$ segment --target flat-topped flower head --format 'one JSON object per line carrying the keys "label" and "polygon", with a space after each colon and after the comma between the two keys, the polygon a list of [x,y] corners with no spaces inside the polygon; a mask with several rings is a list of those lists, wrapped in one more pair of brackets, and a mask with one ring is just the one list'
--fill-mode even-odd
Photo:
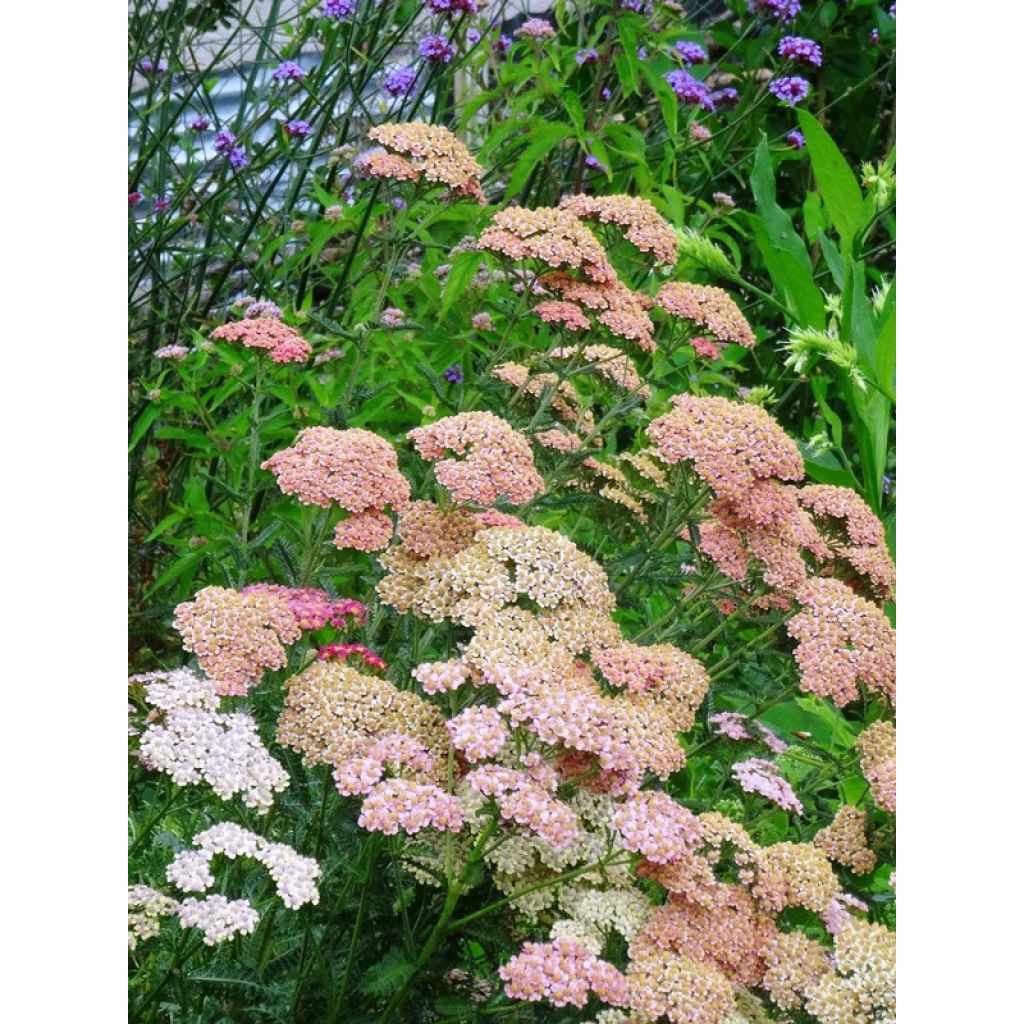
{"label": "flat-topped flower head", "polygon": [[213,680],[216,693],[223,695],[245,695],[250,686],[259,682],[265,671],[283,668],[287,661],[286,645],[301,639],[301,630],[285,599],[275,594],[260,592],[241,593],[225,588],[211,586],[200,590],[192,601],[179,604],[175,610],[174,625],[182,637],[183,647],[195,654],[201,667]]}
{"label": "flat-topped flower head", "polygon": [[876,856],[867,845],[866,830],[867,815],[864,810],[850,805],[842,805],[831,823],[814,836],[814,843],[832,860],[847,867],[857,875],[866,874],[874,870],[877,860]]}
{"label": "flat-topped flower head", "polygon": [[578,216],[567,209],[548,207],[530,210],[520,207],[511,207],[498,212],[491,223],[481,234],[478,245],[480,249],[501,253],[514,260],[535,259],[552,269],[569,268],[582,270],[585,276],[596,282],[615,280],[615,273],[601,244]]}
{"label": "flat-topped flower head", "polygon": [[305,362],[312,354],[312,348],[297,331],[272,316],[260,314],[255,317],[227,323],[215,329],[211,335],[214,339],[228,341],[239,341],[247,348],[268,351],[271,360],[278,363]]}
{"label": "flat-topped flower head", "polygon": [[[544,490],[544,482],[534,466],[532,452],[528,439],[499,417],[489,412],[472,412],[444,418],[430,425],[412,430],[407,435],[422,458],[435,463],[435,475],[438,482],[448,489],[456,502],[493,506],[500,497],[515,505],[522,505]],[[448,450],[465,459],[442,458]]]}
{"label": "flat-topped flower head", "polygon": [[409,504],[410,484],[399,472],[396,451],[387,441],[369,431],[357,428],[343,431],[327,427],[310,427],[301,431],[292,447],[281,450],[263,463],[261,468],[273,472],[282,491],[296,496],[301,503],[330,509],[333,502],[350,513],[378,511],[388,506],[401,513]]}
{"label": "flat-topped flower head", "polygon": [[719,288],[683,282],[668,282],[661,287],[656,297],[656,304],[668,313],[707,328],[722,342],[731,342],[750,349],[755,344],[756,338],[748,322],[728,293]]}
{"label": "flat-topped flower head", "polygon": [[563,198],[559,204],[560,208],[566,209],[581,218],[607,224],[614,224],[624,229],[624,237],[642,252],[653,254],[659,261],[671,265],[677,263],[677,240],[673,229],[650,202],[642,198],[627,195],[591,196],[581,194]]}
{"label": "flat-topped flower head", "polygon": [[851,918],[835,938],[835,971],[827,973],[807,994],[806,1008],[823,1024],[896,1024],[896,935],[883,925],[870,923]]}
{"label": "flat-topped flower head", "polygon": [[722,1024],[736,1005],[732,987],[728,979],[717,969],[684,956],[654,948],[647,949],[634,955],[631,947],[630,964],[627,971],[628,993],[628,1006],[639,1014],[643,1020],[666,1020],[671,1024]]}
{"label": "flat-topped flower head", "polygon": [[550,359],[572,359],[582,352],[584,363],[590,365],[603,377],[624,390],[645,398],[650,397],[651,391],[640,376],[632,360],[620,350],[606,345],[588,345],[581,349],[577,346],[558,347],[547,353]]}
{"label": "flat-topped flower head", "polygon": [[811,843],[780,842],[754,851],[755,879],[752,889],[753,894],[771,913],[779,913],[789,907],[801,907],[820,915],[825,913],[834,899],[840,895],[841,889],[826,855]]}
{"label": "flat-topped flower head", "polygon": [[895,633],[883,611],[876,605],[859,597],[845,584],[836,579],[812,578],[796,591],[796,598],[803,610],[787,622],[788,633],[799,642],[794,654],[801,671],[801,689],[821,697],[830,697],[840,708],[860,697],[858,682],[884,696],[895,706]]}
{"label": "flat-topped flower head", "polygon": [[719,397],[698,397],[683,394],[672,397],[673,409],[650,424],[647,431],[665,462],[671,465],[691,460],[698,475],[708,483],[718,496],[740,501],[749,500],[750,494],[761,482],[773,479],[799,480],[804,474],[803,459],[796,445],[769,414],[759,407],[735,402]]}
{"label": "flat-topped flower head", "polygon": [[613,819],[614,827],[621,833],[624,848],[639,853],[654,863],[666,863],[685,858],[700,846],[702,835],[702,827],[699,819],[664,792],[642,792],[633,796],[619,806]]}
{"label": "flat-topped flower head", "polygon": [[369,130],[369,137],[392,153],[400,156],[416,176],[422,175],[427,181],[445,184],[457,195],[483,199],[479,179],[484,169],[470,154],[463,143],[444,126],[412,122],[407,123],[377,125]]}
{"label": "flat-topped flower head", "polygon": [[614,1005],[625,1005],[627,989],[625,977],[611,964],[594,955],[582,943],[564,935],[549,943],[526,942],[520,953],[499,968],[498,974],[505,983],[505,993],[510,999],[548,1002],[555,1006],[572,1005],[582,1009],[592,992],[602,1001]]}
{"label": "flat-topped flower head", "polygon": [[649,301],[642,293],[630,291],[616,276],[598,283],[561,272],[555,272],[543,276],[538,283],[547,291],[555,292],[563,300],[591,310],[599,311],[598,322],[605,326],[611,334],[633,341],[642,351],[651,352],[657,347],[653,336],[654,325],[647,312]]}

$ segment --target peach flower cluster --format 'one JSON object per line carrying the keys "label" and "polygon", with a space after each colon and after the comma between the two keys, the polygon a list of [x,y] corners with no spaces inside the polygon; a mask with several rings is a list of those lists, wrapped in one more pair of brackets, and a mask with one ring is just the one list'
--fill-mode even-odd
{"label": "peach flower cluster", "polygon": [[268,351],[271,360],[278,363],[305,362],[312,354],[312,347],[297,331],[275,318],[262,316],[228,323],[217,328],[211,333],[214,339],[241,343],[248,348]]}
{"label": "peach flower cluster", "polygon": [[[544,482],[534,466],[529,440],[499,417],[487,412],[472,412],[444,418],[430,425],[412,430],[408,435],[421,457],[436,464],[435,473],[438,482],[447,488],[456,502],[493,506],[501,497],[518,506],[544,491]],[[448,450],[465,457],[461,460],[443,457]]]}
{"label": "peach flower cluster", "polygon": [[797,590],[796,598],[802,610],[787,623],[787,631],[799,642],[793,654],[801,670],[801,689],[832,700],[841,708],[859,697],[858,681],[895,704],[895,632],[881,609],[876,605],[859,597],[844,583],[834,579],[812,578]]}
{"label": "peach flower cluster", "polygon": [[544,398],[545,392],[549,392],[548,402],[554,415],[564,422],[589,427],[593,424],[592,414],[587,410],[580,410],[581,398],[571,380],[561,380],[555,373],[533,372],[525,365],[513,362],[498,364],[491,372],[491,376],[540,401]]}
{"label": "peach flower cluster", "polygon": [[675,266],[678,258],[678,244],[674,230],[649,201],[639,197],[625,195],[593,196],[579,194],[563,198],[559,206],[570,211],[580,218],[597,221],[604,224],[614,224],[624,229],[624,238],[642,252],[651,253],[660,262]]}
{"label": "peach flower cluster", "polygon": [[370,128],[369,137],[391,152],[386,161],[371,154],[363,158],[359,170],[370,175],[392,177],[402,180],[416,180],[421,176],[429,182],[447,184],[454,195],[484,200],[479,180],[484,168],[469,154],[464,144],[444,126],[414,122],[399,124],[384,124]]}
{"label": "peach flower cluster", "polygon": [[770,761],[758,758],[751,758],[734,764],[732,768],[733,776],[744,791],[761,795],[782,809],[800,814],[804,814],[804,808],[789,782],[781,774],[777,766]]}
{"label": "peach flower cluster", "polygon": [[192,601],[179,604],[175,609],[174,626],[181,636],[183,647],[196,655],[200,666],[213,680],[215,693],[223,696],[245,695],[251,686],[259,682],[265,671],[283,668],[287,661],[286,645],[301,639],[301,630],[286,600],[275,594],[257,591],[240,592],[212,585],[200,590]]}
{"label": "peach flower cluster", "polygon": [[874,868],[878,859],[868,846],[866,835],[867,816],[865,811],[850,805],[842,805],[830,825],[815,834],[814,842],[830,859],[847,867],[857,875],[869,874]]}
{"label": "peach flower cluster", "polygon": [[666,282],[659,291],[655,300],[658,306],[670,314],[709,329],[721,342],[731,342],[750,349],[755,345],[756,338],[750,325],[732,298],[721,288],[684,282]]}
{"label": "peach flower cluster", "polygon": [[698,475],[711,486],[717,496],[748,504],[764,493],[766,481],[802,479],[804,471],[803,460],[796,445],[767,413],[759,407],[735,402],[719,397],[698,397],[682,394],[672,397],[672,410],[651,422],[646,431],[666,463],[673,465],[683,461],[691,461]]}
{"label": "peach flower cluster", "polygon": [[350,514],[337,525],[334,545],[365,551],[379,550],[387,545],[393,530],[391,521],[384,511],[387,506],[400,513],[408,506],[410,494],[409,482],[399,472],[396,452],[388,442],[371,432],[357,428],[342,431],[327,427],[309,427],[300,432],[293,446],[277,452],[262,464],[262,468],[273,472],[282,491],[296,496],[301,503],[329,508],[335,503]]}
{"label": "peach flower cluster", "polygon": [[583,310],[597,311],[597,320],[614,335],[633,342],[644,352],[654,352],[656,345],[653,335],[654,324],[647,312],[651,302],[646,296],[625,286],[617,276],[607,276],[599,281],[580,278],[561,271],[544,275],[538,283],[544,291],[556,293],[561,301],[558,305],[571,305],[576,311],[570,314],[579,325],[591,325]]}
{"label": "peach flower cluster", "polygon": [[366,606],[360,602],[350,598],[332,599],[324,590],[317,588],[295,588],[269,583],[256,583],[243,588],[241,593],[263,592],[284,598],[298,625],[303,631],[316,631],[328,625],[338,628],[348,627],[350,618],[357,623],[365,622],[367,614]]}
{"label": "peach flower cluster", "polygon": [[896,814],[896,729],[894,723],[879,719],[862,731],[857,740],[857,748],[860,754],[862,771],[869,784],[872,796],[879,807],[892,814]]}

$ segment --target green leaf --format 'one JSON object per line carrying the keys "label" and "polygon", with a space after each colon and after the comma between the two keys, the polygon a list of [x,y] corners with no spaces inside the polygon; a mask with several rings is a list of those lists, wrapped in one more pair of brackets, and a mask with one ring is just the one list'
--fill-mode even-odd
{"label": "green leaf", "polygon": [[509,177],[504,200],[509,201],[521,191],[530,175],[545,156],[556,146],[565,139],[573,135],[572,129],[563,123],[541,123],[531,131],[530,141],[517,161]]}
{"label": "green leaf", "polygon": [[807,261],[807,266],[772,239],[764,220],[755,214],[748,214],[755,241],[777,292],[784,302],[792,320],[800,324],[818,329],[825,328],[825,310],[822,296],[814,281]]}
{"label": "green leaf", "polygon": [[887,312],[878,333],[874,356],[875,379],[882,392],[892,403],[896,403],[895,382],[896,352],[896,327],[895,304],[887,305]]}
{"label": "green leaf", "polygon": [[387,996],[394,994],[415,971],[415,965],[399,948],[391,948],[380,960],[369,967],[364,973],[358,987],[359,991],[368,995]]}
{"label": "green leaf", "polygon": [[160,410],[159,406],[155,404],[149,404],[140,414],[131,435],[128,448],[129,453],[135,448],[159,414]]}
{"label": "green leaf", "polygon": [[636,55],[637,51],[637,40],[636,27],[627,19],[623,19],[618,25],[618,30],[622,45],[622,50],[615,56],[615,64],[619,74],[620,80],[626,88],[626,95],[640,93],[640,63]]}
{"label": "green leaf", "polygon": [[671,136],[678,135],[678,101],[672,89],[662,75],[645,61],[640,67],[652,92],[657,96],[668,131]]}
{"label": "green leaf", "polygon": [[442,322],[448,312],[454,304],[462,295],[479,268],[481,261],[481,253],[474,251],[458,253],[454,258],[445,282],[443,295],[438,315],[438,321]]}
{"label": "green leaf", "polygon": [[767,139],[763,132],[756,150],[754,165],[750,180],[757,208],[772,242],[779,248],[792,255],[806,271],[809,278],[811,270],[810,259],[805,245],[795,230],[791,217],[776,201],[776,188]]}
{"label": "green leaf", "polygon": [[851,252],[855,235],[865,226],[863,197],[855,176],[839,149],[823,126],[806,110],[797,110],[800,126],[805,136],[817,185],[830,218],[840,236],[842,250],[847,254]]}

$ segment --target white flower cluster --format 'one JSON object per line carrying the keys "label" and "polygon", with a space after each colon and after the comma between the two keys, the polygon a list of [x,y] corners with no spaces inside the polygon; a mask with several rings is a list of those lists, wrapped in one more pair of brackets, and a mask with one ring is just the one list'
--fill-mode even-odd
{"label": "white flower cluster", "polygon": [[215,894],[201,900],[191,897],[186,898],[180,906],[179,915],[182,926],[199,928],[204,933],[204,945],[215,945],[238,934],[252,934],[259,920],[259,914],[246,899],[229,901],[223,895]]}
{"label": "white flower cluster", "polygon": [[243,856],[255,859],[267,868],[285,906],[295,910],[307,903],[317,904],[320,900],[316,882],[322,872],[314,859],[300,855],[288,845],[269,841],[233,823],[226,822],[215,825],[194,837],[193,843],[198,849],[179,851],[167,869],[167,879],[185,892],[205,892],[215,881],[209,865],[215,855],[221,853],[232,859]]}
{"label": "white flower cluster", "polygon": [[128,890],[128,950],[134,951],[139,941],[154,937],[160,932],[160,917],[172,914],[179,908],[176,901],[145,885],[131,885]]}
{"label": "white flower cluster", "polygon": [[207,782],[221,799],[228,799],[239,792],[246,806],[265,812],[271,807],[274,793],[286,789],[290,779],[281,764],[270,755],[260,740],[255,721],[247,714],[218,712],[219,699],[214,692],[212,681],[200,678],[186,670],[179,670],[146,684],[148,700],[163,711],[162,721],[147,728],[140,741],[140,754],[147,767],[166,773],[180,786]]}

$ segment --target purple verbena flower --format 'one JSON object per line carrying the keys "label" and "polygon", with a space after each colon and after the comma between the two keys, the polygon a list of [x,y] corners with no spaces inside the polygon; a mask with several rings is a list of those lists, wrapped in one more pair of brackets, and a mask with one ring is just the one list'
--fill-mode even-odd
{"label": "purple verbena flower", "polygon": [[471,28],[467,30],[466,37],[467,43],[474,47],[481,40],[481,32],[475,28]]}
{"label": "purple verbena flower", "polygon": [[792,130],[785,137],[790,146],[795,149],[803,149],[806,143],[805,137],[801,131],[797,130]]}
{"label": "purple verbena flower", "polygon": [[250,161],[244,149],[240,147],[236,147],[231,149],[228,155],[231,166],[237,170],[242,169],[249,165]]}
{"label": "purple verbena flower", "polygon": [[348,20],[355,13],[357,6],[357,0],[325,0],[323,11],[324,16],[340,21]]}
{"label": "purple verbena flower", "polygon": [[214,140],[214,148],[217,153],[228,153],[234,146],[237,137],[229,130],[225,129],[221,129],[216,134]]}
{"label": "purple verbena flower", "polygon": [[437,62],[449,63],[456,52],[455,47],[440,35],[428,35],[420,42],[418,50],[420,56],[426,60]]}
{"label": "purple verbena flower", "polygon": [[301,80],[306,76],[306,72],[297,62],[290,60],[285,60],[274,71],[271,76],[274,81],[282,81]]}
{"label": "purple verbena flower", "polygon": [[806,79],[795,76],[785,76],[774,80],[768,86],[769,92],[782,102],[793,107],[806,98],[810,89],[810,84]]}
{"label": "purple verbena flower", "polygon": [[284,123],[282,127],[286,135],[292,138],[303,138],[312,133],[312,126],[306,121],[299,119],[293,119]]}
{"label": "purple verbena flower", "polygon": [[610,88],[604,87],[601,92],[601,98],[606,101],[610,100],[612,95]]}
{"label": "purple verbena flower", "polygon": [[187,122],[187,127],[190,131],[197,132],[207,131],[211,125],[210,118],[204,115],[198,115]]}
{"label": "purple verbena flower", "polygon": [[739,101],[739,93],[734,87],[725,87],[711,92],[710,97],[716,109],[720,107],[731,107],[736,105]]}
{"label": "purple verbena flower", "polygon": [[493,49],[498,53],[502,55],[506,54],[515,41],[507,35],[501,34],[493,45]]}
{"label": "purple verbena flower", "polygon": [[394,197],[391,201],[391,205],[394,209],[399,210],[406,208],[407,204],[406,200],[401,197]]}
{"label": "purple verbena flower", "polygon": [[603,172],[607,169],[599,159],[592,155],[587,155],[584,161],[584,165],[588,168],[597,171]]}
{"label": "purple verbena flower", "polygon": [[412,67],[401,67],[388,74],[384,79],[382,84],[384,91],[394,98],[405,96],[410,92],[417,76],[417,70]]}
{"label": "purple verbena flower", "polygon": [[685,70],[677,69],[664,74],[664,78],[670,85],[677,98],[687,103],[709,111],[714,111],[715,105],[706,84],[696,79]]}
{"label": "purple verbena flower", "polygon": [[637,48],[637,58],[640,60],[645,60],[648,56],[648,52],[645,47],[642,46]]}
{"label": "purple verbena flower", "polygon": [[643,9],[643,0],[622,0],[620,5],[622,9],[638,13],[642,13]]}
{"label": "purple verbena flower", "polygon": [[786,23],[793,22],[801,10],[800,0],[748,0],[748,7],[752,10],[764,11]]}
{"label": "purple verbena flower", "polygon": [[162,212],[170,207],[170,201],[165,197],[160,196],[158,197],[154,197],[152,201],[152,207],[154,212]]}
{"label": "purple verbena flower", "polygon": [[463,372],[460,365],[457,363],[451,365],[444,370],[443,377],[449,382],[455,384],[461,384],[463,380]]}
{"label": "purple verbena flower", "polygon": [[166,61],[161,59],[156,61],[148,57],[141,60],[139,66],[141,71],[148,74],[153,73],[165,73],[168,69],[168,65]]}
{"label": "purple verbena flower", "polygon": [[704,63],[708,61],[708,55],[704,48],[698,44],[687,41],[679,41],[675,44],[674,48],[687,67]]}
{"label": "purple verbena flower", "polygon": [[135,207],[143,199],[142,193],[138,191],[133,191],[128,194],[128,203],[129,207]]}
{"label": "purple verbena flower", "polygon": [[813,40],[807,38],[795,36],[787,36],[781,39],[777,51],[779,56],[793,61],[818,67],[822,67],[822,51],[820,45]]}
{"label": "purple verbena flower", "polygon": [[581,50],[576,53],[574,58],[577,65],[586,65],[596,63],[599,59],[599,54],[596,49],[590,48],[591,49]]}
{"label": "purple verbena flower", "polygon": [[425,5],[436,13],[445,13],[452,12],[472,14],[477,12],[477,5],[476,0],[425,0]]}
{"label": "purple verbena flower", "polygon": [[892,482],[891,478],[887,475],[883,475],[882,482],[882,491],[884,496],[889,496],[891,492]]}

